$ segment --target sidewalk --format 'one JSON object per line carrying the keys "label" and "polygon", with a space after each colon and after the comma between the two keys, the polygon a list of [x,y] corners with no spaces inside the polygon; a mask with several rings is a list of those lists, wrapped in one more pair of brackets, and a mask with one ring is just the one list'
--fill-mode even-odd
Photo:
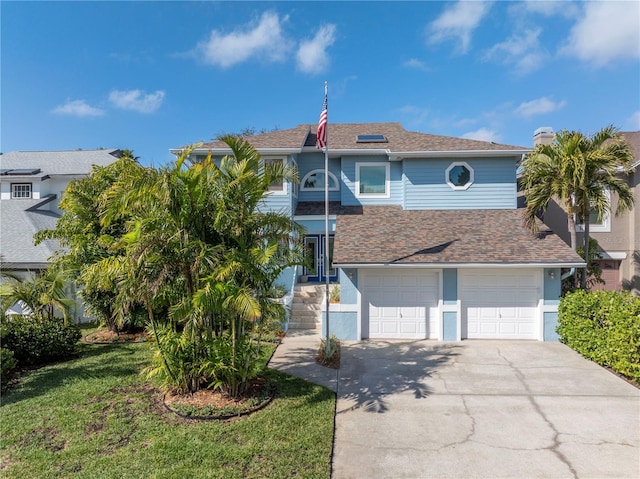
{"label": "sidewalk", "polygon": [[308,330],[296,330],[287,332],[281,343],[277,348],[269,363],[269,367],[306,380],[310,382],[324,386],[335,392],[337,391],[338,370],[333,369],[318,365],[315,360],[317,352],[320,346],[320,335],[318,331]]}

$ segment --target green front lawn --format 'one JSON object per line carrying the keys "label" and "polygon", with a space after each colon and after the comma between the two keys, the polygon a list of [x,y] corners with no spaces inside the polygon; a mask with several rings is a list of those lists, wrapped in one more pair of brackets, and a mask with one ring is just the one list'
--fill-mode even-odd
{"label": "green front lawn", "polygon": [[272,370],[266,372],[277,387],[277,397],[264,409],[244,418],[222,421],[193,422],[181,419],[164,409],[161,396],[138,372],[149,363],[151,352],[147,344],[87,345],[79,359],[44,367],[24,375],[19,385],[3,396],[0,412],[0,475],[3,479],[16,478],[209,478],[290,477],[329,478],[333,434],[334,394],[327,389]]}

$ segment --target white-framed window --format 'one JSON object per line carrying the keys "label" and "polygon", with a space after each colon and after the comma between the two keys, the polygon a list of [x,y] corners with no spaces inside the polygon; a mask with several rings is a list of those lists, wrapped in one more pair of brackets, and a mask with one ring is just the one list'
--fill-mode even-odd
{"label": "white-framed window", "polygon": [[[325,185],[325,173],[324,169],[317,169],[311,171],[305,175],[301,182],[301,191],[324,191]],[[332,172],[328,172],[329,187],[329,191],[339,191],[339,183],[337,177]]]}
{"label": "white-framed window", "polygon": [[[286,185],[282,180],[278,180],[273,182],[269,187],[269,191],[277,195],[281,195],[286,194]],[[271,165],[279,163],[284,166],[284,158],[263,158],[265,166],[265,168],[269,168]]]}
{"label": "white-framed window", "polygon": [[361,198],[390,198],[390,167],[389,163],[373,162],[360,162],[356,164],[356,197]]}
{"label": "white-framed window", "polygon": [[11,183],[11,198],[16,199],[28,199],[32,198],[32,183]]}
{"label": "white-framed window", "polygon": [[474,183],[474,170],[467,162],[452,162],[446,170],[445,175],[445,181],[453,190],[466,190]]}
{"label": "white-framed window", "polygon": [[[607,210],[604,215],[599,219],[596,211],[590,211],[589,220],[589,232],[611,232],[611,225],[610,214]],[[576,229],[579,233],[584,231],[584,224],[576,223]],[[609,205],[611,199],[609,190],[605,190],[604,192],[607,197]]]}

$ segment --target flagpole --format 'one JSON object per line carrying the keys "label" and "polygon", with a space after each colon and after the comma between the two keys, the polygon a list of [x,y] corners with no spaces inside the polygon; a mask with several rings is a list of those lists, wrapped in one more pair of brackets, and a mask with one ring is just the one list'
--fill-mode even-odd
{"label": "flagpole", "polygon": [[[329,276],[330,260],[329,256],[330,252],[329,231],[329,170],[328,151],[329,147],[328,136],[328,120],[327,122],[326,143],[324,148],[325,158],[325,171],[324,175],[325,181],[325,246],[324,263],[325,285],[325,299],[326,321],[325,352],[325,356],[328,356],[330,349],[330,344],[329,340],[330,332],[329,322],[330,318],[330,280]],[[325,102],[328,97],[328,82],[325,80]]]}

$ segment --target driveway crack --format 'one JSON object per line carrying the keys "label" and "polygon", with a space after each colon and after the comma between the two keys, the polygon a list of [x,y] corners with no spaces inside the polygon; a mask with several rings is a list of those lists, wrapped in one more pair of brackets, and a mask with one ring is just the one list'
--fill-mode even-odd
{"label": "driveway crack", "polygon": [[552,445],[549,447],[541,448],[552,452],[562,462],[567,466],[574,478],[578,478],[577,472],[565,455],[559,450],[559,446],[562,444],[559,438],[561,433],[557,430],[553,423],[547,418],[536,401],[525,379],[524,375],[507,357],[503,355],[501,349],[497,348],[498,355],[504,360],[515,373],[518,379],[524,387],[527,392],[527,397],[534,409],[553,432],[552,441]]}

